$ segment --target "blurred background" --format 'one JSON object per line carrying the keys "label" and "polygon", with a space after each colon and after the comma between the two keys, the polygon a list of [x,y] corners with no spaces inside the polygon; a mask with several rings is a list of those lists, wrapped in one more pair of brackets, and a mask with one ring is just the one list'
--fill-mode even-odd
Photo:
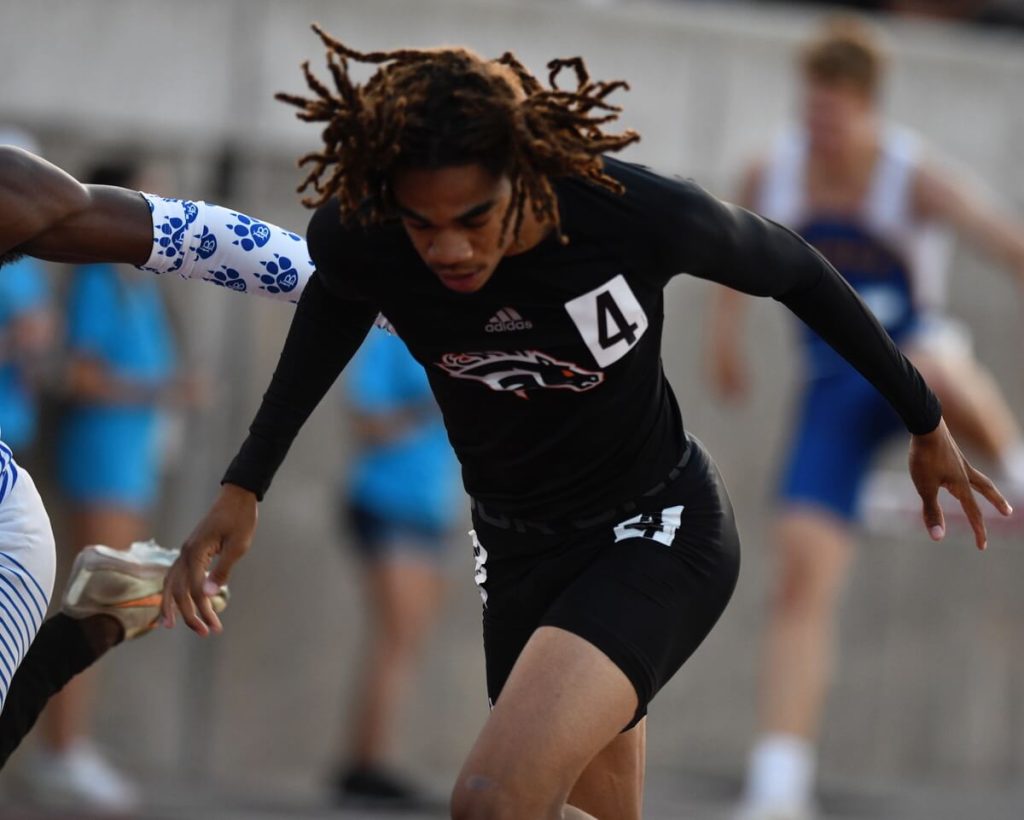
{"label": "blurred background", "polygon": [[[216,201],[302,233],[308,217],[295,195],[297,157],[318,144],[319,135],[271,97],[277,91],[304,92],[299,63],[323,64],[322,50],[307,26],[314,20],[356,49],[463,43],[490,57],[511,49],[537,74],[553,56],[583,55],[595,77],[629,79],[621,122],[644,136],[626,158],[696,179],[721,197],[734,196],[741,170],[796,113],[795,50],[831,12],[858,6],[882,27],[892,59],[884,110],[923,134],[942,154],[986,180],[1018,213],[1024,209],[1024,5],[1019,2],[762,3],[718,1],[534,0],[0,0],[0,124],[31,134],[40,153],[83,179],[98,162],[129,158],[150,169],[160,194]],[[330,786],[344,749],[366,618],[359,560],[338,523],[355,432],[341,387],[315,412],[263,504],[257,543],[235,575],[224,635],[204,641],[179,629],[122,647],[99,664],[92,731],[113,766],[140,789],[142,804],[131,816],[161,818],[370,816],[332,807]],[[821,798],[825,817],[1024,818],[1024,529],[995,529],[988,554],[978,554],[962,529],[935,545],[913,523],[864,537],[843,607],[842,654],[821,740]],[[733,603],[704,646],[653,702],[648,736],[649,818],[726,817],[736,796],[755,723],[756,664],[767,589],[766,524],[797,371],[790,317],[774,302],[752,304],[748,348],[754,375],[752,400],[740,408],[716,404],[701,373],[709,287],[684,277],[671,284],[666,297],[665,365],[689,427],[714,453],[732,493],[744,542],[744,566]],[[214,496],[221,473],[242,440],[276,360],[293,309],[169,277],[159,283],[176,352],[174,378],[192,385],[174,405],[150,531],[166,546],[179,546]],[[486,715],[479,610],[464,502],[444,571],[449,590],[394,728],[393,764],[443,796]],[[1019,416],[1024,413],[1023,338],[1019,289],[1006,273],[959,246],[951,275],[951,308],[971,329],[978,357],[991,368]],[[59,462],[67,394],[41,381],[36,434],[18,450],[40,484],[67,560],[75,540],[78,505],[61,482]],[[35,736],[0,777],[0,817],[78,817],[78,810],[34,808],[22,781],[43,741]],[[58,266],[45,266],[55,346],[67,351],[74,276]],[[897,468],[904,457],[901,443],[885,456]]]}

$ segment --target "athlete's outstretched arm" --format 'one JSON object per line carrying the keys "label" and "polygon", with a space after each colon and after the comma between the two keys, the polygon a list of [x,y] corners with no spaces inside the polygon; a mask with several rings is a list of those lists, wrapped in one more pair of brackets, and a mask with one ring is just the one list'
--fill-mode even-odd
{"label": "athlete's outstretched arm", "polygon": [[57,167],[23,150],[5,146],[0,147],[0,262],[19,253],[65,263],[114,262],[128,263],[155,274],[174,272],[183,278],[198,279],[235,290],[295,303],[314,269],[304,240],[296,234],[229,209],[209,203],[160,197],[111,186],[84,185]]}
{"label": "athlete's outstretched arm", "polygon": [[986,545],[985,523],[970,488],[980,491],[1004,516],[1013,511],[991,481],[968,463],[945,427],[937,398],[848,283],[819,253],[790,230],[741,208],[721,202],[691,183],[677,187],[676,221],[659,250],[666,265],[756,296],[769,296],[781,302],[823,338],[874,385],[901,416],[912,436],[910,473],[924,502],[924,520],[931,536],[937,540],[944,535],[944,520],[936,497],[943,486],[960,501],[974,530],[979,549]]}
{"label": "athlete's outstretched arm", "polygon": [[326,249],[330,234],[339,230],[337,208],[324,207],[314,217],[310,227],[310,243],[318,268],[302,295],[276,369],[246,439],[225,475],[221,491],[211,508],[183,545],[181,555],[167,576],[162,609],[164,624],[173,627],[176,607],[189,627],[203,636],[222,627],[206,596],[227,579],[235,562],[248,551],[256,527],[257,507],[301,427],[357,350],[378,315],[374,304],[343,294],[337,284],[344,264]]}

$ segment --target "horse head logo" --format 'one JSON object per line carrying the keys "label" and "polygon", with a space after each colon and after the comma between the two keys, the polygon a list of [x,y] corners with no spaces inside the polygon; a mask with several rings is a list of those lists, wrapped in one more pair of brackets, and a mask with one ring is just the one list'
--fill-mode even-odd
{"label": "horse head logo", "polygon": [[527,398],[528,391],[543,389],[567,389],[577,392],[584,392],[601,384],[604,380],[604,373],[585,370],[575,363],[558,360],[542,351],[492,351],[473,353],[446,353],[436,365],[456,378],[473,379],[484,383],[493,390],[511,392],[522,398]]}

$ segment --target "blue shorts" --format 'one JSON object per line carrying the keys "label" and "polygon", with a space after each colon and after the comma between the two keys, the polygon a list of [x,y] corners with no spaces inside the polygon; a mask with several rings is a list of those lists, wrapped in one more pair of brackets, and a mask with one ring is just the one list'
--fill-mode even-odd
{"label": "blue shorts", "polygon": [[786,468],[783,473],[780,495],[783,501],[822,508],[851,523],[857,520],[859,495],[872,461],[887,440],[905,429],[902,420],[875,388],[854,370],[849,372],[812,379],[805,385]]}
{"label": "blue shorts", "polygon": [[66,497],[76,504],[87,506],[109,505],[145,512],[153,506],[158,495],[160,475],[160,418],[157,412],[141,408],[108,408],[89,406],[70,411],[64,419],[57,458],[59,483]]}
{"label": "blue shorts", "polygon": [[344,524],[353,537],[354,546],[362,558],[368,561],[376,561],[400,555],[422,558],[439,564],[449,544],[449,529],[424,522],[414,522],[386,516],[360,503],[349,503],[345,509]]}

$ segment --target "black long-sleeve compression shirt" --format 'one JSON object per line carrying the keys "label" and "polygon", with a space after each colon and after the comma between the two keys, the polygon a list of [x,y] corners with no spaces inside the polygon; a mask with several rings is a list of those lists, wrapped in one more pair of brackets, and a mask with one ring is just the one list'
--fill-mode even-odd
{"label": "black long-sleeve compression shirt", "polygon": [[317,270],[304,292],[277,369],[247,439],[224,479],[262,496],[300,427],[355,351],[378,311],[382,311],[427,371],[471,495],[489,508],[535,520],[587,515],[596,508],[634,498],[659,482],[681,458],[687,446],[678,405],[662,373],[660,344],[664,285],[681,271],[783,303],[838,350],[891,402],[913,434],[933,431],[942,414],[936,398],[855,293],[818,253],[788,229],[714,198],[693,183],[667,179],[638,166],[607,159],[606,167],[627,189],[620,196],[576,178],[555,183],[568,246],[550,237],[529,251],[503,259],[490,280],[475,294],[457,294],[446,289],[420,259],[397,221],[368,229],[340,226],[335,202],[315,213],[307,237]]}

